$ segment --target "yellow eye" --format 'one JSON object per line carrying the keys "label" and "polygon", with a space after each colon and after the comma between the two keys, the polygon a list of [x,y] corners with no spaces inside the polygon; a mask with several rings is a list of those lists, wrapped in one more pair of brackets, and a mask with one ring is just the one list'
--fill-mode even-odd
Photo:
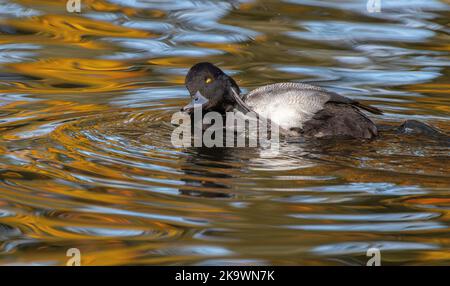
{"label": "yellow eye", "polygon": [[213,80],[212,79],[208,77],[208,78],[205,79],[205,81],[207,84],[212,82]]}

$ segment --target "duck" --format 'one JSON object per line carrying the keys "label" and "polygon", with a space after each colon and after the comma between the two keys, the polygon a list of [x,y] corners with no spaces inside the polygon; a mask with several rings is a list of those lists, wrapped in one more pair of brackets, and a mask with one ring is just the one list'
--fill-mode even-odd
{"label": "duck", "polygon": [[310,84],[291,82],[285,82],[266,85],[255,89],[243,95],[238,85],[232,77],[223,72],[220,68],[209,62],[202,62],[194,65],[190,68],[185,78],[185,85],[191,97],[191,102],[180,110],[192,115],[195,107],[201,107],[203,112],[215,111],[223,115],[230,111],[246,113],[254,111],[257,115],[267,119],[278,125],[285,134],[314,138],[344,137],[364,139],[372,139],[378,135],[377,127],[364,112],[379,115],[383,113],[380,109]]}

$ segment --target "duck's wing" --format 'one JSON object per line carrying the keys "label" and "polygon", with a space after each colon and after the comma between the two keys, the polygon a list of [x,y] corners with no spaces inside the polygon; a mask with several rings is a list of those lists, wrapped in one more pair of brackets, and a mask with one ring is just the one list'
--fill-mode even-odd
{"label": "duck's wing", "polygon": [[338,136],[343,137],[370,139],[376,137],[378,133],[376,125],[358,109],[351,105],[345,104],[340,104],[332,102],[328,102],[323,109],[316,113],[311,119],[304,122],[303,126],[299,133],[307,137],[316,137],[320,138],[327,137],[334,137]]}
{"label": "duck's wing", "polygon": [[244,97],[244,101],[251,107],[259,109],[272,105],[275,102],[279,102],[287,104],[296,104],[300,110],[306,114],[314,114],[325,107],[325,103],[330,102],[352,105],[375,114],[382,114],[382,111],[377,108],[367,105],[361,103],[333,92],[328,91],[320,87],[302,83],[278,83],[275,84],[264,86],[251,91]]}

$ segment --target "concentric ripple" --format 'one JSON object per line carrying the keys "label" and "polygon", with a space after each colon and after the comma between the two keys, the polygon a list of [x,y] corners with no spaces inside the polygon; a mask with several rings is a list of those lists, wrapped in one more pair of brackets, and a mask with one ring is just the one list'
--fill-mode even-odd
{"label": "concentric ripple", "polygon": [[[282,0],[278,1],[185,1],[111,0],[85,1],[82,13],[68,14],[63,1],[7,1],[0,1],[0,121],[0,265],[66,265],[68,248],[78,248],[82,255],[82,265],[247,265],[365,265],[367,248],[380,248],[383,265],[449,264],[450,148],[448,137],[435,137],[413,132],[399,134],[395,129],[408,118],[431,124],[448,136],[450,128],[448,12],[450,7],[445,1],[429,0],[383,2],[381,13],[368,13],[365,1]],[[384,109],[384,115],[371,117],[380,127],[380,136],[374,140],[282,140],[278,151],[264,148],[176,148],[171,143],[171,116],[189,101],[183,78],[191,65],[201,61],[214,62],[235,78],[244,92],[266,84],[288,81],[313,82],[328,89]]]}

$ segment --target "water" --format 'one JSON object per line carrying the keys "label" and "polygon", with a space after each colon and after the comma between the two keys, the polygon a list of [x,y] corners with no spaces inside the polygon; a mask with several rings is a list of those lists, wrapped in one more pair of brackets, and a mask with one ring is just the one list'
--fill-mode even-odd
{"label": "water", "polygon": [[65,12],[65,1],[0,0],[0,265],[65,265],[67,248],[80,248],[83,265],[137,265],[268,265],[365,265],[367,248],[379,247],[383,265],[448,265],[450,261],[449,212],[450,208],[449,143],[431,138],[384,133],[376,140],[369,142],[347,140],[282,144],[279,155],[257,148],[222,149],[174,148],[170,142],[172,114],[189,101],[183,84],[187,69],[196,62],[211,61],[232,74],[245,92],[265,84],[287,81],[310,82],[384,109],[385,115],[371,117],[379,124],[397,126],[406,119],[416,119],[432,125],[447,133],[450,129],[449,17],[450,4],[438,0],[381,1],[381,13],[367,13],[366,1],[299,1],[216,1],[84,0],[81,14]]}

